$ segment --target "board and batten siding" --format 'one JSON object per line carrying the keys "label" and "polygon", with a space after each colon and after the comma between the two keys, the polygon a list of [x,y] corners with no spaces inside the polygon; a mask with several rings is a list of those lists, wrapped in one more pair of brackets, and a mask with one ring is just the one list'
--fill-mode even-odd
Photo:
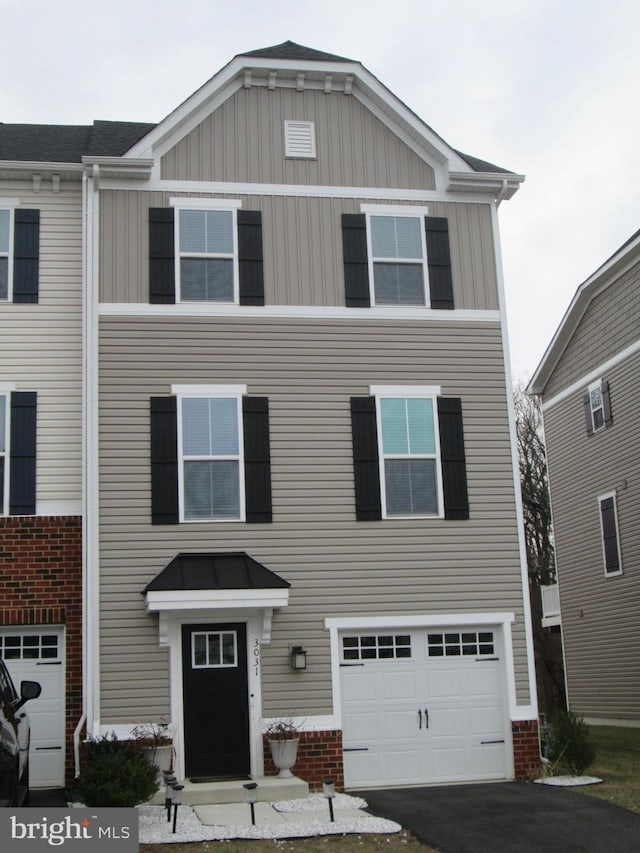
{"label": "board and batten siding", "polygon": [[4,197],[19,198],[22,208],[40,209],[39,295],[37,304],[0,304],[0,382],[15,382],[19,390],[36,391],[38,395],[37,422],[37,508],[69,501],[81,505],[82,435],[82,200],[80,183],[61,182],[59,192],[51,192],[43,180],[41,192],[33,193],[31,184],[3,182],[2,193]]}
{"label": "board and batten siding", "polygon": [[[300,92],[289,89],[241,88],[161,158],[161,178],[172,180],[244,182],[279,184],[382,187],[431,190],[435,188],[433,169],[355,97],[336,92],[329,94],[311,90]],[[284,120],[314,121],[317,157],[313,159],[285,158]]]}
{"label": "board and batten siding", "polygon": [[[569,697],[572,710],[587,717],[640,720],[640,622],[638,618],[640,603],[640,446],[638,440],[638,388],[640,384],[640,354],[636,354],[608,372],[613,420],[610,427],[588,436],[586,431],[582,389],[545,411],[545,426],[558,568]],[[616,491],[616,497],[623,575],[605,577],[604,570],[598,495]]]}
{"label": "board and batten siding", "polygon": [[[274,614],[272,643],[263,649],[262,677],[265,714],[292,713],[304,716],[332,713],[329,642],[323,619],[337,616],[514,611],[514,652],[519,704],[529,703],[522,595],[500,326],[496,323],[372,322],[368,323],[194,318],[102,318],[100,324],[101,377],[100,381],[101,719],[108,725],[169,711],[169,669],[166,649],[159,647],[157,617],[146,614],[141,590],[180,551],[245,551],[291,583],[289,606]],[[269,397],[273,507],[273,524],[197,523],[157,527],[151,526],[149,397],[170,394],[171,383],[247,384],[249,394]],[[355,521],[350,396],[368,395],[370,384],[440,384],[443,395],[462,397],[471,517],[469,521],[415,520]],[[291,674],[287,648],[295,639],[308,649],[309,672]]]}
{"label": "board and batten siding", "polygon": [[[238,196],[244,209],[262,211],[265,295],[266,305],[310,306],[331,307],[345,305],[341,213],[359,213],[361,201],[351,199],[278,196]],[[100,301],[104,303],[149,303],[148,212],[150,207],[169,207],[169,198],[178,196],[212,198],[211,194],[146,192],[119,190],[104,190],[101,194],[100,221]],[[490,204],[428,203],[430,215],[448,218],[455,306],[460,309],[477,310],[498,310],[497,279]]]}
{"label": "board and batten siding", "polygon": [[545,398],[549,399],[602,363],[640,340],[640,299],[637,294],[640,284],[640,261],[628,270],[616,281],[593,298],[545,387]]}

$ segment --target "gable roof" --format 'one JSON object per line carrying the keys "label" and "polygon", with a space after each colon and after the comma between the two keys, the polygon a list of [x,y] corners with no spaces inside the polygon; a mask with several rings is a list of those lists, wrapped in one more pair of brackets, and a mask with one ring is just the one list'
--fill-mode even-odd
{"label": "gable roof", "polygon": [[289,40],[280,44],[239,54],[237,55],[246,57],[284,59],[310,61],[327,61],[354,62],[354,60],[333,54],[327,53],[295,43]]}
{"label": "gable roof", "polygon": [[586,280],[578,288],[561,322],[543,356],[527,388],[528,394],[543,394],[547,384],[565,350],[594,297],[601,293],[616,282],[622,271],[640,258],[640,230],[638,230]]}

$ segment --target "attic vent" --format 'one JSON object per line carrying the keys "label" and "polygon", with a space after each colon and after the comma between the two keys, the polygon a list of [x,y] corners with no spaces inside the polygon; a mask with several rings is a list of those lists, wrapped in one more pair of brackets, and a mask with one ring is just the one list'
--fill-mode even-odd
{"label": "attic vent", "polygon": [[285,156],[293,158],[316,158],[315,130],[314,122],[308,121],[293,121],[285,120],[284,124],[285,140]]}

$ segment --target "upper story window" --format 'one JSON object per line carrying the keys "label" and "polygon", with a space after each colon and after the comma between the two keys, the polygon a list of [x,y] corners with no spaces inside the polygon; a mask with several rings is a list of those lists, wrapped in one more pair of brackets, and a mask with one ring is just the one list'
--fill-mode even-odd
{"label": "upper story window", "polygon": [[622,575],[622,567],[617,510],[616,492],[612,492],[598,497],[599,504],[602,542],[605,576]]}
{"label": "upper story window", "polygon": [[263,253],[262,238],[262,216],[260,211],[241,210],[239,201],[220,199],[173,198],[169,208],[149,208],[149,300],[151,304],[200,303],[254,305],[264,305]]}
{"label": "upper story window", "polygon": [[237,250],[235,212],[231,210],[204,210],[180,209],[178,230],[179,256],[178,276],[180,284],[180,301],[225,302],[235,303],[237,299]]}
{"label": "upper story window", "polygon": [[12,390],[12,383],[0,388],[0,515],[34,515],[36,508],[36,486],[37,396],[36,392]]}
{"label": "upper story window", "polygon": [[454,298],[447,218],[429,216],[427,209],[417,206],[391,206],[367,204],[361,206],[361,214],[342,214],[342,232],[346,306],[356,308],[405,306],[447,310],[454,309]]}
{"label": "upper story window", "polygon": [[425,283],[427,279],[425,234],[422,217],[404,214],[402,215],[369,215],[368,220],[371,249],[370,278],[373,282],[372,305],[427,305]]}
{"label": "upper story window", "polygon": [[609,383],[600,379],[588,386],[587,392],[584,397],[585,418],[588,435],[600,431],[611,425],[612,421],[609,388]]}
{"label": "upper story window", "polygon": [[34,209],[20,208],[18,199],[1,199],[0,204],[0,302],[26,303],[37,303],[39,299],[40,210]]}
{"label": "upper story window", "polygon": [[178,428],[180,455],[180,488],[183,520],[240,520],[244,513],[241,476],[242,448],[240,438],[242,426],[241,392],[227,391],[221,388],[204,391],[196,396],[185,395],[179,397],[179,421]]}

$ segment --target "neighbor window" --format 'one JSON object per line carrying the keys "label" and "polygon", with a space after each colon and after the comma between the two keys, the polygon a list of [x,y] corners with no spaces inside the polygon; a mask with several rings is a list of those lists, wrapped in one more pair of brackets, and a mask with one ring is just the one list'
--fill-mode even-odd
{"label": "neighbor window", "polygon": [[605,576],[609,576],[622,574],[622,569],[617,512],[616,492],[599,496],[600,519]]}
{"label": "neighbor window", "polygon": [[4,394],[0,394],[0,515],[5,514],[5,508],[8,504],[8,466],[7,461],[8,439],[8,397]]}
{"label": "neighbor window", "polygon": [[377,396],[383,506],[383,514],[388,517],[431,516],[440,515],[439,454],[436,415],[435,396],[400,396],[386,396],[386,391]]}
{"label": "neighbor window", "polygon": [[587,391],[584,396],[584,405],[587,433],[590,435],[604,429],[612,424],[611,404],[610,397],[609,383],[599,378],[597,381],[589,385]]}
{"label": "neighbor window", "polygon": [[181,457],[180,461],[182,512],[184,520],[226,520],[241,519],[243,512],[242,477],[242,445],[240,440],[242,424],[241,398],[237,396],[184,396],[180,398],[179,419]]}
{"label": "neighbor window", "polygon": [[405,213],[401,215],[381,215],[369,213],[368,218],[372,274],[370,278],[373,282],[373,305],[426,305],[426,293],[425,282],[429,280],[426,264],[426,251],[424,221],[422,216]]}
{"label": "neighbor window", "polygon": [[224,209],[187,209],[178,210],[178,240],[180,300],[184,302],[236,302],[237,258],[235,211]]}
{"label": "neighbor window", "polygon": [[11,254],[10,250],[11,238],[11,211],[7,209],[0,209],[0,301],[9,301],[10,263]]}
{"label": "neighbor window", "polygon": [[596,431],[604,427],[605,422],[602,390],[601,383],[599,382],[594,385],[590,386],[589,391],[590,407],[593,431]]}

